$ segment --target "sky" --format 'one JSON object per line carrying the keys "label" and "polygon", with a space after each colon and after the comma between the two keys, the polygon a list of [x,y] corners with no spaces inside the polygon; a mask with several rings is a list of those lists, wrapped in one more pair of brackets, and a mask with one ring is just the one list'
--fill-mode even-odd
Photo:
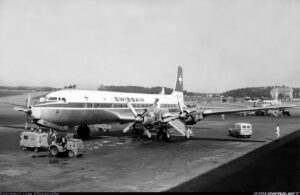
{"label": "sky", "polygon": [[300,0],[294,0],[113,0],[0,0],[0,85],[15,86],[40,86],[63,87],[74,83],[80,88],[96,88],[100,85],[135,85],[147,87],[162,86],[173,88],[175,83],[178,65],[183,67],[184,90],[196,92],[224,92],[232,89],[248,87],[283,85],[300,88]]}

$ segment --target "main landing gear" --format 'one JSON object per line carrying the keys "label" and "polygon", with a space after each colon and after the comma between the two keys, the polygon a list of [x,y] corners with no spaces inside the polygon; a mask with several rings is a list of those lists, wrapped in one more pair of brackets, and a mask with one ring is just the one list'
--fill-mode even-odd
{"label": "main landing gear", "polygon": [[170,142],[170,136],[167,132],[167,128],[166,125],[160,124],[156,127],[158,128],[157,137],[158,142],[160,139],[161,136],[162,138],[165,142]]}
{"label": "main landing gear", "polygon": [[90,137],[90,128],[86,125],[83,125],[79,126],[77,130],[77,134],[79,139],[84,139],[82,140],[87,139]]}

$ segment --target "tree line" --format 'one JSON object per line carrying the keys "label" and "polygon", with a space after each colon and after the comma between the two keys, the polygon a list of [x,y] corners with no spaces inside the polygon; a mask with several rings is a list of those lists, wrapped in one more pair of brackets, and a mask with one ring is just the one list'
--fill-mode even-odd
{"label": "tree line", "polygon": [[[227,91],[223,93],[222,94],[222,95],[227,97],[229,96],[239,98],[249,97],[256,98],[271,98],[271,94],[270,93],[272,89],[276,87],[280,87],[280,86],[268,86],[266,87],[253,87],[241,88]],[[295,98],[299,98],[299,96],[300,88],[293,88],[293,97]],[[281,87],[285,87],[286,86],[282,86]]]}

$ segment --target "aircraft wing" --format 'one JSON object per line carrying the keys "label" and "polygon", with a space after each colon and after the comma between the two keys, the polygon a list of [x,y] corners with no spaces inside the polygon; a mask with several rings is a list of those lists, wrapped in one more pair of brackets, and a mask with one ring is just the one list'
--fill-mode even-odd
{"label": "aircraft wing", "polygon": [[190,115],[200,114],[202,113],[204,117],[212,115],[227,114],[242,112],[248,112],[246,111],[252,112],[250,111],[268,110],[273,110],[284,109],[289,108],[298,107],[298,105],[281,105],[279,106],[274,106],[262,107],[244,108],[225,109],[221,109],[207,110],[201,111],[201,113],[198,111],[189,114],[192,114]]}
{"label": "aircraft wing", "polygon": [[134,122],[135,121],[135,117],[133,117],[127,116],[129,117],[125,116],[119,116],[119,119],[120,123],[125,123]]}

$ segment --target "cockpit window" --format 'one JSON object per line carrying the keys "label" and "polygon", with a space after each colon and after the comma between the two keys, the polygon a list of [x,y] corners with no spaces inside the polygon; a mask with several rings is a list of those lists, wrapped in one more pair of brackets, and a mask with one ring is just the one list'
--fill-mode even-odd
{"label": "cockpit window", "polygon": [[57,97],[49,97],[48,100],[51,101],[56,101],[57,99]]}

